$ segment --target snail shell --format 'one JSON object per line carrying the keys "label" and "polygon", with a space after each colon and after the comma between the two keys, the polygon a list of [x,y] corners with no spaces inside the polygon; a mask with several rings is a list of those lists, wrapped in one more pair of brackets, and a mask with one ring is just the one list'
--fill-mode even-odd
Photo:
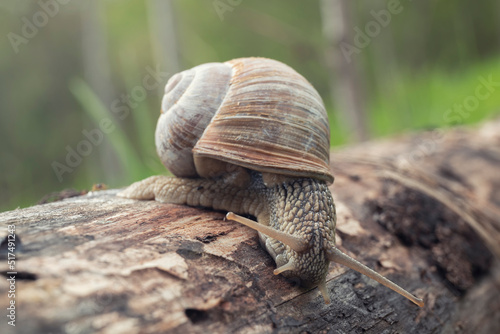
{"label": "snail shell", "polygon": [[210,63],[201,65],[174,75],[167,83],[162,104],[162,112],[158,122],[155,138],[158,153],[164,165],[177,177],[212,177],[225,173],[227,166],[213,161],[222,161],[258,171],[297,177],[310,177],[333,183],[333,177],[329,170],[329,145],[330,135],[327,114],[320,96],[310,83],[290,67],[278,61],[262,58],[241,58],[222,63]]}

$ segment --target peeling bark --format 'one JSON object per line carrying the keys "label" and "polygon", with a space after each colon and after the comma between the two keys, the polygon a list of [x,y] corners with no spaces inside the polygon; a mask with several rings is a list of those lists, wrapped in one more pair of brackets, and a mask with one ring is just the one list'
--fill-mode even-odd
{"label": "peeling bark", "polygon": [[[332,265],[327,284],[333,302],[326,306],[317,289],[305,290],[281,276],[273,276],[274,262],[260,246],[255,231],[223,219],[224,213],[197,208],[118,198],[115,190],[106,190],[0,214],[0,238],[7,236],[7,225],[16,225],[16,328],[10,327],[5,319],[9,286],[7,280],[0,280],[0,309],[4,310],[0,327],[0,332],[33,333],[156,333],[160,332],[217,333],[237,332],[248,333],[328,332],[337,333],[499,333],[500,251],[500,123],[492,122],[476,129],[457,129],[447,132],[430,132],[350,147],[331,154],[332,169],[336,178],[332,190],[338,209],[337,245],[344,251],[424,299],[427,306],[419,308],[397,294],[369,279],[344,267]],[[0,269],[5,276],[9,270],[6,259],[0,261]],[[1,245],[0,255],[6,256],[7,248]]]}

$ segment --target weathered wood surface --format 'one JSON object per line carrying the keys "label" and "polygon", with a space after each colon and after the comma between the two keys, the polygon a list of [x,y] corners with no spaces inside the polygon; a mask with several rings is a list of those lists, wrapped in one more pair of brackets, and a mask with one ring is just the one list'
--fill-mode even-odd
{"label": "weathered wood surface", "polygon": [[[1,333],[249,333],[442,333],[500,333],[500,251],[500,124],[493,122],[476,129],[451,131],[444,134],[432,132],[350,147],[332,155],[332,168],[337,179],[332,187],[338,210],[338,246],[343,250],[424,299],[427,306],[419,308],[397,294],[369,279],[344,267],[332,265],[327,284],[333,303],[326,306],[317,289],[306,291],[280,276],[273,276],[274,262],[260,246],[255,232],[236,223],[224,221],[224,214],[204,209],[116,198],[116,190],[101,191],[56,202],[0,214],[1,239],[7,234],[7,225],[16,225],[17,249],[23,248],[16,256],[16,328],[7,325],[8,281],[0,280]],[[6,258],[0,262],[0,270],[4,273],[9,270]]]}

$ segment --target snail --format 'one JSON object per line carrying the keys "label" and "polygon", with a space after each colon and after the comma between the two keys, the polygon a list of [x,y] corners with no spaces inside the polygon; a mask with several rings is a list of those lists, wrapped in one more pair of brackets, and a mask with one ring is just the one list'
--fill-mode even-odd
{"label": "snail", "polygon": [[[290,67],[278,61],[264,58],[241,58],[222,63],[206,63],[176,74],[167,83],[155,135],[157,151],[162,162],[176,177],[156,176],[134,183],[118,194],[122,197],[204,207],[228,211],[226,218],[238,222],[258,231],[260,242],[272,257],[277,266],[273,273],[299,279],[304,287],[318,287],[326,304],[331,302],[326,286],[326,278],[330,262],[337,262],[357,271],[392,289],[422,307],[423,301],[359,262],[335,248],[335,234],[336,216],[334,201],[328,187],[334,180],[329,168],[329,121],[321,97],[310,83]],[[252,215],[257,221],[240,216]]]}

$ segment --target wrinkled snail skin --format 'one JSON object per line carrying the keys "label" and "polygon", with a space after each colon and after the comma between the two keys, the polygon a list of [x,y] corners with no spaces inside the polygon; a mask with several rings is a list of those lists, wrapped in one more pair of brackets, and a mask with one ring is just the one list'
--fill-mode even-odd
{"label": "wrinkled snail skin", "polygon": [[[262,58],[242,58],[223,63],[203,64],[173,76],[167,84],[155,136],[158,154],[163,163],[177,177],[153,176],[133,184],[118,194],[122,197],[209,208],[228,211],[227,219],[236,221],[258,231],[260,242],[277,264],[274,273],[297,279],[305,287],[318,287],[326,303],[331,301],[325,284],[329,263],[333,261],[347,266],[394,290],[418,305],[423,307],[423,301],[342,252],[335,247],[335,229],[336,219],[335,206],[328,185],[334,181],[329,169],[329,128],[327,115],[319,95],[309,82],[288,66],[274,60]],[[250,220],[239,215],[253,215],[258,221]]]}
{"label": "wrinkled snail skin", "polygon": [[119,196],[129,198],[145,200],[155,200],[163,203],[167,203],[210,208],[217,210],[234,211],[243,214],[249,214],[257,217],[263,215],[267,210],[267,203],[261,200],[267,195],[265,189],[250,186],[246,188],[235,186],[229,181],[221,177],[214,179],[199,179],[182,178],[162,176],[153,176],[144,180],[134,183],[119,194]]}

